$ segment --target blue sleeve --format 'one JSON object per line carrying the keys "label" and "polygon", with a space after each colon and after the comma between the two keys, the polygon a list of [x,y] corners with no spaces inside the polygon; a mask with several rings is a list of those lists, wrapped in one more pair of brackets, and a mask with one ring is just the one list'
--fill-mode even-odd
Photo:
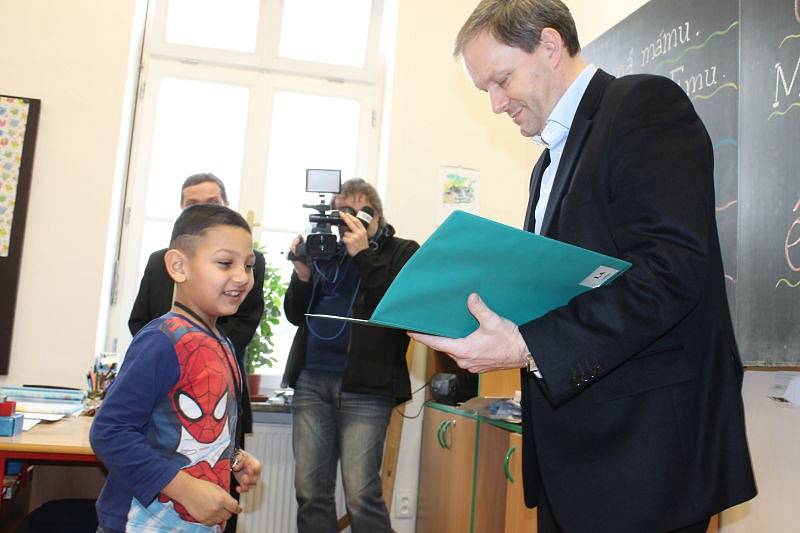
{"label": "blue sleeve", "polygon": [[92,449],[114,476],[144,505],[149,504],[158,494],[179,472],[180,468],[167,460],[148,442],[147,433],[152,413],[179,379],[180,371],[172,342],[154,326],[143,329],[134,339],[127,352],[118,377],[112,385],[96,416],[91,429],[90,437]]}

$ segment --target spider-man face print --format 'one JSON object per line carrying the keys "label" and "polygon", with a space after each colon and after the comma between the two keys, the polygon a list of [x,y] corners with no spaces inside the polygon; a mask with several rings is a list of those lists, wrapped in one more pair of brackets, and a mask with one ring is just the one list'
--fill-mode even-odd
{"label": "spider-man face print", "polygon": [[[179,466],[185,474],[218,486],[228,492],[231,480],[230,459],[235,447],[232,434],[237,421],[237,395],[240,388],[236,362],[230,350],[215,338],[197,328],[187,318],[176,316],[165,321],[163,331],[173,340],[179,371],[178,380],[158,407],[159,414],[155,427],[151,426],[152,437],[168,452],[173,463]],[[154,522],[163,528],[168,516],[175,530],[184,530],[185,522],[197,522],[180,503],[160,493],[155,510],[148,508],[145,514],[159,517]],[[177,432],[180,437],[174,441]]]}
{"label": "spider-man face print", "polygon": [[220,356],[220,346],[203,334],[187,333],[176,348],[182,376],[192,376],[192,380],[181,384],[173,390],[173,405],[181,423],[188,433],[199,443],[208,444],[218,439],[227,423],[228,407],[232,394],[230,383],[230,370],[227,363]]}

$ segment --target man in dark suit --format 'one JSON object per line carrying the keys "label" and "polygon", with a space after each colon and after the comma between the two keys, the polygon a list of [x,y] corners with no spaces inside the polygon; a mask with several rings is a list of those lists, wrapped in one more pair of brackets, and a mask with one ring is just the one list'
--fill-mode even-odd
{"label": "man in dark suit", "polygon": [[[243,378],[241,422],[238,427],[237,443],[241,448],[244,433],[252,432],[252,415],[247,386],[245,353],[246,348],[258,327],[264,311],[263,286],[265,271],[265,260],[262,253],[255,251],[256,261],[254,267],[254,286],[240,306],[236,314],[228,317],[221,317],[216,324],[232,342],[236,351],[238,365]],[[133,336],[150,321],[168,312],[172,306],[174,283],[167,273],[164,258],[167,249],[163,249],[150,254],[131,313],[128,324]],[[182,185],[180,203],[181,209],[200,204],[215,204],[229,206],[224,183],[212,173],[202,173],[189,176]]]}
{"label": "man in dark suit", "polygon": [[475,87],[488,93],[494,113],[507,113],[522,133],[547,147],[533,170],[525,229],[631,262],[633,266],[612,284],[589,291],[540,318],[518,326],[492,311],[473,293],[466,304],[481,326],[464,339],[446,339],[416,334],[411,336],[450,355],[464,368],[474,372],[522,367],[523,471],[526,504],[539,507],[539,533],[564,531],[621,532],[705,531],[711,515],[753,497],[756,492],[745,434],[741,386],[743,374],[726,299],[714,209],[713,152],[707,132],[686,95],[669,79],[646,75],[614,78],[582,60],[574,20],[559,0],[483,0],[460,30],[455,49]]}

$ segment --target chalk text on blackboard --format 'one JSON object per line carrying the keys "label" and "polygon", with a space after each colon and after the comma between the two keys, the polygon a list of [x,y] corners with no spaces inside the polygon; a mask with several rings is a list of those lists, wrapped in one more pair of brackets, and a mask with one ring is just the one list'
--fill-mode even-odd
{"label": "chalk text on blackboard", "polygon": [[793,210],[793,212],[799,215],[790,225],[787,234],[785,242],[785,257],[790,269],[795,272],[800,272],[800,261],[795,261],[792,254],[793,251],[800,250],[800,213],[797,212],[800,210],[800,201],[799,199]]}
{"label": "chalk text on blackboard", "polygon": [[615,77],[621,77],[621,76],[633,74],[633,60],[634,48],[630,48],[627,59],[622,63],[613,68],[612,73]]}
{"label": "chalk text on blackboard", "polygon": [[800,69],[800,55],[794,67],[794,70],[791,76],[791,80],[787,85],[786,77],[781,62],[775,63],[774,67],[776,72],[775,85],[775,95],[772,107],[775,108],[779,107],[780,103],[779,99],[780,89],[783,88],[783,94],[781,97],[789,96],[794,90],[794,84],[797,79],[798,70]]}
{"label": "chalk text on blackboard", "polygon": [[641,67],[645,66],[660,56],[666,54],[675,47],[690,42],[690,22],[687,21],[677,27],[667,32],[661,30],[656,40],[650,43],[641,50]]}
{"label": "chalk text on blackboard", "polygon": [[681,86],[690,97],[698,92],[717,85],[717,66],[712,66],[687,77],[684,76],[685,66],[684,64],[669,71],[671,79]]}

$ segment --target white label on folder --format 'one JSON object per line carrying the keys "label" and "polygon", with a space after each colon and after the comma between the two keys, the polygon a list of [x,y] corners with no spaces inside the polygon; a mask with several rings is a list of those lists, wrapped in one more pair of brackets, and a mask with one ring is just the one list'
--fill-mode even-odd
{"label": "white label on folder", "polygon": [[596,288],[602,285],[617,273],[619,272],[619,270],[608,266],[601,266],[596,269],[579,284],[583,286],[591,288]]}

